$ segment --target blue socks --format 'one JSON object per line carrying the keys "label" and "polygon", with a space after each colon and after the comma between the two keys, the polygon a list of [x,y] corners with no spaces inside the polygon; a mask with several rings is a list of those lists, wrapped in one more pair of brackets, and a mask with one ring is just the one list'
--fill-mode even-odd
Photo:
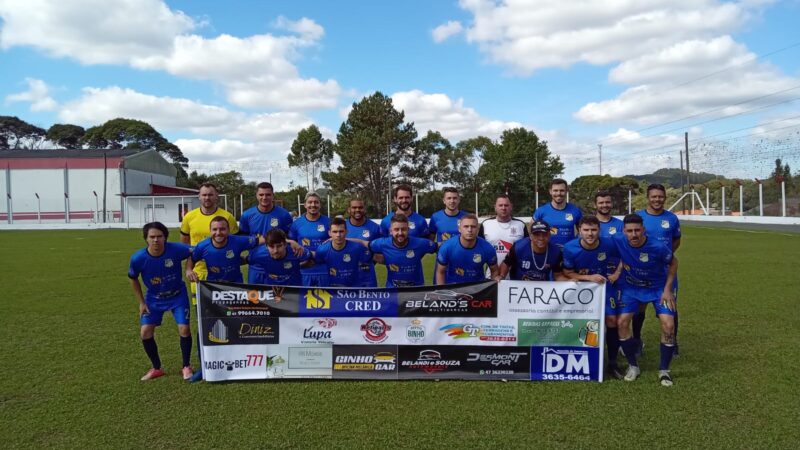
{"label": "blue socks", "polygon": [[669,370],[669,366],[674,353],[674,345],[669,345],[662,343],[660,345],[660,363],[659,370]]}
{"label": "blue socks", "polygon": [[623,350],[627,360],[630,366],[638,366],[638,363],[636,357],[637,341],[633,338],[629,338],[624,340],[619,340],[619,343]]}

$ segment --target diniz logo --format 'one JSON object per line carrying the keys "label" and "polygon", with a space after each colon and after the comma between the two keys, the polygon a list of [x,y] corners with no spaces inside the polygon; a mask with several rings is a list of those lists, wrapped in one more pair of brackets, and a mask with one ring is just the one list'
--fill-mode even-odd
{"label": "diniz logo", "polygon": [[239,335],[243,337],[256,337],[269,336],[274,333],[273,328],[269,326],[258,324],[252,324],[244,322],[240,324]]}
{"label": "diniz logo", "polygon": [[527,354],[523,352],[513,352],[508,354],[496,353],[469,353],[467,360],[469,362],[483,362],[491,364],[493,366],[510,366],[515,363],[519,362],[520,358]]}
{"label": "diniz logo", "polygon": [[509,286],[508,293],[509,303],[514,303],[518,304],[523,303],[531,304],[558,305],[564,304],[569,305],[581,304],[582,305],[590,305],[595,299],[593,290],[584,288],[580,289],[570,288],[560,291],[554,288],[546,289],[539,287],[528,288],[521,286]]}
{"label": "diniz logo", "polygon": [[228,303],[247,302],[254,304],[264,303],[275,300],[275,294],[271,291],[262,291],[251,290],[247,291],[212,291],[212,302],[224,304]]}

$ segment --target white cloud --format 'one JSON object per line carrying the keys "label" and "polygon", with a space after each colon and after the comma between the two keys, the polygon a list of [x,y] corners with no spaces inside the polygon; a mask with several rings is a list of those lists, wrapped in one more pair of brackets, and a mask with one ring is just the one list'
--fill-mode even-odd
{"label": "white cloud", "polygon": [[305,17],[297,21],[292,21],[280,15],[276,21],[276,27],[278,28],[287,30],[302,36],[309,41],[319,41],[324,35],[324,28],[319,25],[312,20]]}
{"label": "white cloud", "polygon": [[432,37],[435,43],[440,43],[457,34],[462,32],[463,28],[460,22],[456,21],[448,21],[448,22],[437,27],[432,30]]}
{"label": "white cloud", "polygon": [[53,111],[58,107],[57,103],[50,95],[50,87],[43,81],[38,79],[26,78],[26,82],[28,86],[28,90],[23,92],[9,95],[5,99],[7,103],[20,102],[31,102],[30,110],[35,112],[42,111]]}
{"label": "white cloud", "polygon": [[488,119],[479,115],[473,108],[463,106],[463,99],[453,100],[445,94],[427,94],[419,90],[410,91],[394,93],[391,97],[395,108],[405,112],[406,121],[414,122],[418,133],[422,136],[429,130],[439,131],[442,135],[454,142],[482,135],[495,139],[501,134],[503,130],[523,126],[519,123]]}

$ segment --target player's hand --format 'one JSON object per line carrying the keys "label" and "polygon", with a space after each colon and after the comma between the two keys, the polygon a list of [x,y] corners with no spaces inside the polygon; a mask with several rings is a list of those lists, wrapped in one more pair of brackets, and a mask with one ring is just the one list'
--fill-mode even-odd
{"label": "player's hand", "polygon": [[304,247],[300,245],[296,242],[292,241],[290,245],[292,249],[294,256],[299,257],[303,255],[304,251]]}
{"label": "player's hand", "polygon": [[618,280],[621,274],[622,273],[615,273],[608,276],[608,281],[613,284],[614,283]]}
{"label": "player's hand", "polygon": [[145,314],[149,314],[149,310],[146,304],[147,303],[141,303],[139,304],[140,316],[142,316]]}
{"label": "player's hand", "polygon": [[589,276],[589,280],[588,281],[594,282],[600,284],[605,284],[606,282],[606,278],[599,274],[593,274]]}
{"label": "player's hand", "polygon": [[198,282],[199,278],[195,272],[191,270],[187,269],[185,272],[186,279],[192,282]]}
{"label": "player's hand", "polygon": [[661,304],[666,307],[671,311],[676,311],[675,298],[671,289],[665,289],[662,294],[661,299]]}

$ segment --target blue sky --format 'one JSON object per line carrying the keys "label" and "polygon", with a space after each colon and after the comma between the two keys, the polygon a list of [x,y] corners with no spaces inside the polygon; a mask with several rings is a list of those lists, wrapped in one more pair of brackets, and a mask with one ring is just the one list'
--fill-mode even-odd
{"label": "blue sky", "polygon": [[73,2],[44,0],[0,1],[0,93],[3,115],[14,115],[45,128],[55,123],[73,123],[88,127],[119,116],[146,120],[183,149],[193,168],[208,172],[237,169],[252,181],[272,177],[279,187],[305,178],[286,167],[285,156],[297,131],[315,122],[332,140],[353,101],[378,90],[391,97],[421,134],[436,129],[453,142],[482,134],[497,139],[504,129],[522,125],[537,132],[565,162],[567,179],[598,172],[598,143],[603,145],[603,172],[620,175],[678,166],[684,131],[689,132],[693,169],[749,178],[767,176],[778,156],[800,169],[800,2],[749,0],[726,2],[714,0],[587,1],[484,0],[379,2],[353,1],[226,1],[92,0]]}

